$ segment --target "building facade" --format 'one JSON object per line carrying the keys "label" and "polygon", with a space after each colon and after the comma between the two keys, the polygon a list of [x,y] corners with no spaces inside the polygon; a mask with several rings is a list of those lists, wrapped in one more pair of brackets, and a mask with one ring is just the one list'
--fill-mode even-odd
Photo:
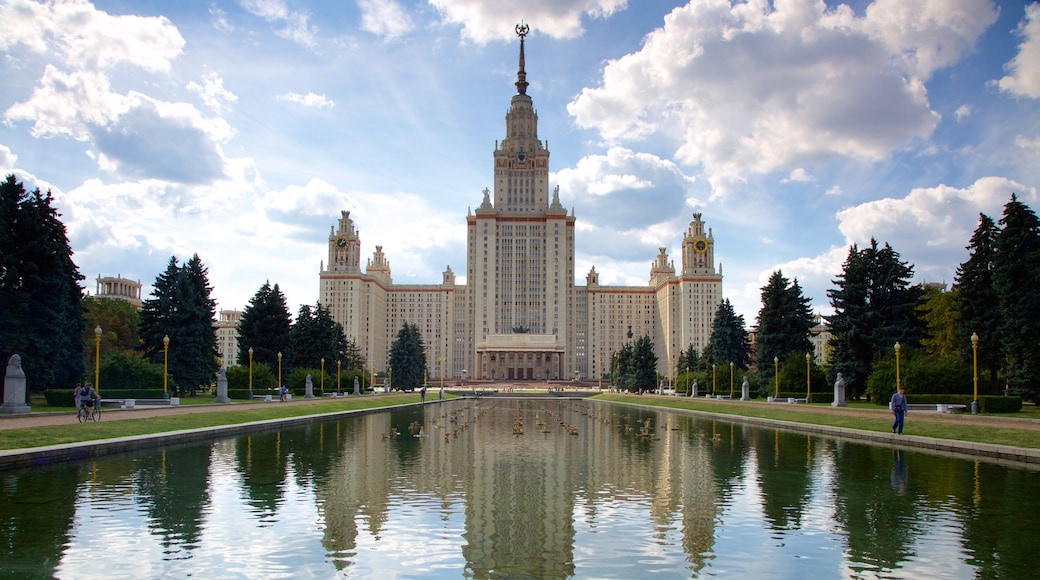
{"label": "building facade", "polygon": [[221,361],[221,366],[225,368],[239,366],[237,359],[238,351],[239,329],[242,313],[238,310],[219,310],[219,320],[214,323],[216,338],[217,348]]}
{"label": "building facade", "polygon": [[625,344],[647,335],[653,340],[662,376],[668,377],[679,353],[692,344],[700,351],[708,344],[713,316],[722,299],[722,271],[715,268],[713,234],[696,212],[683,236],[679,270],[662,247],[652,263],[647,286],[601,286],[594,266],[581,286],[575,283],[575,213],[563,207],[558,186],[550,192],[548,146],[538,135],[538,116],[527,90],[524,50],[525,27],[518,27],[520,51],[516,90],[505,118],[505,138],[496,142],[492,154],[494,191],[485,188],[480,206],[467,212],[466,284],[458,284],[450,265],[443,273],[440,285],[395,285],[381,245],[361,268],[360,233],[346,210],[328,235],[328,258],[319,273],[319,300],[361,349],[372,370],[385,370],[389,349],[403,323],[418,325],[426,347],[431,384],[441,379],[558,380],[599,378],[609,373],[611,357]]}
{"label": "building facade", "polygon": [[121,274],[114,277],[102,277],[100,274],[96,279],[96,289],[95,296],[101,298],[110,298],[122,300],[130,303],[138,310],[142,309],[143,304],[141,296],[142,288],[140,281],[135,281],[120,277]]}

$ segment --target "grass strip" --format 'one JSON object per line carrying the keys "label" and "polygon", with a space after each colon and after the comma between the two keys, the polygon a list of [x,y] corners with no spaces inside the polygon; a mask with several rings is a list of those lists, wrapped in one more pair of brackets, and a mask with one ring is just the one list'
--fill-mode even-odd
{"label": "grass strip", "polygon": [[[797,406],[785,406],[767,403],[707,402],[687,398],[626,395],[622,394],[603,394],[591,398],[595,400],[677,409],[700,411],[720,415],[770,419],[815,425],[839,427],[867,431],[887,433],[891,431],[892,418],[887,412],[879,411],[876,417],[866,417],[845,413],[841,410],[827,407],[825,412],[799,410]],[[911,412],[907,416],[904,434],[944,439],[1030,448],[1040,448],[1040,430],[1009,427],[991,424],[986,418],[978,418],[976,423],[955,423],[950,421],[946,415],[937,415],[915,420],[916,413]]]}
{"label": "grass strip", "polygon": [[189,429],[194,429],[225,425],[232,425],[265,420],[369,409],[378,407],[404,405],[418,403],[421,396],[415,393],[343,398],[300,405],[249,405],[250,408],[230,408],[202,413],[190,413],[113,421],[104,421],[104,414],[101,422],[77,423],[75,416],[70,414],[68,425],[31,427],[0,431],[0,450],[20,449],[123,437],[144,435]]}

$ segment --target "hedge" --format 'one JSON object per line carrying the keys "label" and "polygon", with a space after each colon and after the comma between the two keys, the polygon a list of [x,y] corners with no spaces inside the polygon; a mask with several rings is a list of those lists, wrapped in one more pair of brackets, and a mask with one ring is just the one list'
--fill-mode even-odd
{"label": "hedge", "polygon": [[[1015,413],[1021,411],[1023,404],[1022,398],[1017,396],[1009,397],[990,395],[978,397],[980,412],[999,413]],[[937,394],[913,394],[907,396],[907,403],[912,404],[957,404],[964,405],[969,411],[973,395]],[[874,401],[880,404],[887,405],[889,401]]]}
{"label": "hedge", "polygon": [[[115,389],[108,391],[103,391],[98,394],[102,398],[137,399],[160,399],[164,398],[164,394],[161,388],[159,389]],[[71,389],[48,389],[44,391],[44,396],[49,406],[56,407],[74,407],[74,394]]]}

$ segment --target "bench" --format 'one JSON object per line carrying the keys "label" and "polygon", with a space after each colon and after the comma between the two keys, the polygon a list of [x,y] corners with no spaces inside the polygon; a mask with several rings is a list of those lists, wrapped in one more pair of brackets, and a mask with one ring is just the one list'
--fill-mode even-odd
{"label": "bench", "polygon": [[965,412],[968,406],[961,404],[937,403],[917,403],[915,404],[907,404],[908,410],[927,411],[935,411],[941,413]]}
{"label": "bench", "polygon": [[111,398],[103,398],[99,400],[102,407],[111,407],[132,409],[140,405],[146,405],[167,406],[171,405],[171,399],[167,398],[151,399],[147,399],[121,398],[117,399]]}

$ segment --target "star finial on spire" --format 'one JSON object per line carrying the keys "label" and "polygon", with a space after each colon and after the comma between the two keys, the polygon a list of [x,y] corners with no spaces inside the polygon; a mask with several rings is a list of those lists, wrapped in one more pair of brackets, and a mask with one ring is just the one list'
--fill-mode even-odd
{"label": "star finial on spire", "polygon": [[521,41],[520,46],[520,53],[519,62],[518,79],[515,84],[519,95],[526,95],[526,91],[529,83],[526,80],[524,48],[524,39],[529,34],[530,26],[522,22],[516,25],[515,30]]}

